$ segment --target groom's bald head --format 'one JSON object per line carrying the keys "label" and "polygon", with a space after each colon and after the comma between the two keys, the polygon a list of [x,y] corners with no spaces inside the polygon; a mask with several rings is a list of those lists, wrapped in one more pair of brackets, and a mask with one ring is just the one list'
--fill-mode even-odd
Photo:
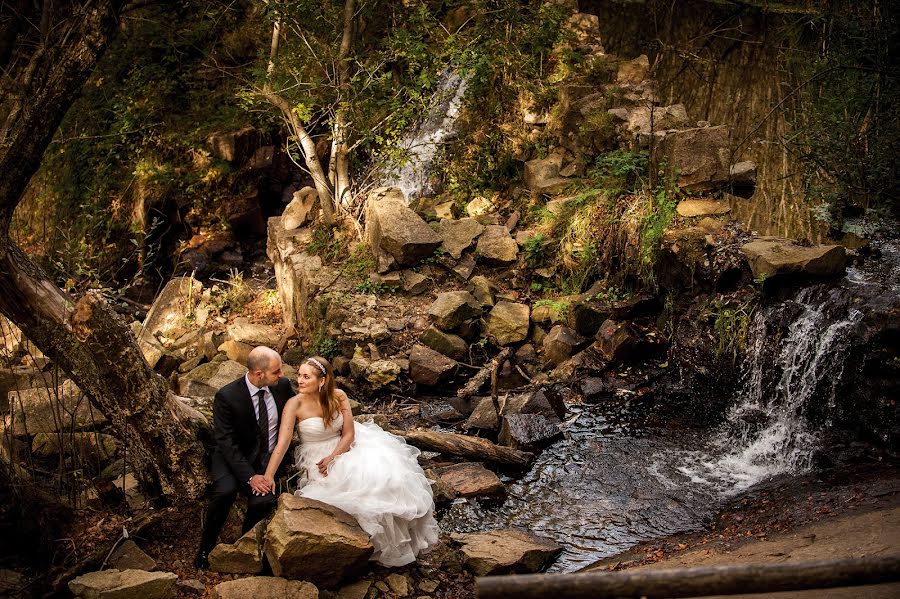
{"label": "groom's bald head", "polygon": [[282,375],[282,361],[280,355],[270,348],[264,346],[260,346],[253,349],[249,354],[247,360],[248,376],[253,384],[258,387],[274,385]]}

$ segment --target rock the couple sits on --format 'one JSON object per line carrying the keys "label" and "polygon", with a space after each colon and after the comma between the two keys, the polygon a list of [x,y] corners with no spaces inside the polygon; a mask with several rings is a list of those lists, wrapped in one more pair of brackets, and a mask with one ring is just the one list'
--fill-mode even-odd
{"label": "rock the couple sits on", "polygon": [[[246,403],[235,410],[234,403],[216,396],[214,407],[214,431],[217,442],[217,455],[227,458],[214,461],[214,488],[198,560],[202,568],[224,522],[221,489],[222,465],[231,466],[230,456],[241,466],[235,441],[228,438],[235,428],[252,428],[260,432],[254,436],[259,440],[246,459],[253,464],[253,475],[248,477],[245,471],[228,472],[231,479],[245,482],[239,486],[254,507],[262,502],[271,511],[275,501],[275,476],[293,438],[295,426],[301,440],[296,455],[296,464],[302,475],[297,495],[332,505],[355,517],[362,529],[368,534],[375,549],[370,559],[391,568],[408,564],[437,543],[439,531],[433,514],[434,504],[430,483],[417,462],[418,450],[372,423],[354,423],[347,394],[335,388],[332,366],[322,357],[309,358],[298,369],[298,393],[280,405],[277,443],[274,443],[274,419],[262,420],[264,412],[255,401],[251,406],[251,393],[266,383],[280,390],[288,379],[281,378],[281,358],[268,348],[255,348],[253,357],[264,357],[261,361],[248,360],[249,374],[226,387],[248,388]],[[249,414],[252,407],[261,415],[259,420],[236,427],[232,421],[236,413]],[[264,516],[257,508],[244,523],[245,532]],[[224,513],[234,500],[235,491],[229,486]],[[223,422],[231,423],[230,432],[218,430]]]}

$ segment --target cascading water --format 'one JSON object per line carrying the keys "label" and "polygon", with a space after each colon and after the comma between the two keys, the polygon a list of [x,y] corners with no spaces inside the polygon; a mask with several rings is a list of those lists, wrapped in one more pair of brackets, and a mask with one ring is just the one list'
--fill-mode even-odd
{"label": "cascading water", "polygon": [[383,185],[400,187],[404,193],[408,201],[433,192],[433,185],[430,181],[432,163],[436,154],[440,148],[455,132],[455,124],[461,108],[468,81],[466,77],[453,70],[448,70],[441,79],[426,118],[416,129],[404,137],[399,146],[406,155],[405,162],[397,168],[389,169]]}
{"label": "cascading water", "polygon": [[[743,490],[763,480],[780,474],[804,472],[810,470],[819,435],[811,423],[813,406],[818,417],[817,429],[828,426],[830,413],[835,404],[837,388],[843,374],[846,355],[864,315],[854,306],[848,294],[838,287],[825,292],[819,286],[802,290],[795,299],[757,312],[752,323],[744,386],[737,402],[727,415],[726,424],[713,441],[711,451],[705,455],[695,454],[681,470],[697,482],[706,482],[726,492]],[[777,347],[772,348],[772,339],[778,335],[771,330],[770,323],[777,322],[786,311],[798,313]]]}

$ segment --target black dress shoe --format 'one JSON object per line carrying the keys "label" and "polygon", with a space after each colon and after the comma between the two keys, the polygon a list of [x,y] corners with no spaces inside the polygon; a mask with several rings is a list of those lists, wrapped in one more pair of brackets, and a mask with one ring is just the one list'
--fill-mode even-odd
{"label": "black dress shoe", "polygon": [[207,570],[211,567],[208,559],[209,555],[206,551],[199,551],[194,561],[194,565],[196,569],[203,570]]}

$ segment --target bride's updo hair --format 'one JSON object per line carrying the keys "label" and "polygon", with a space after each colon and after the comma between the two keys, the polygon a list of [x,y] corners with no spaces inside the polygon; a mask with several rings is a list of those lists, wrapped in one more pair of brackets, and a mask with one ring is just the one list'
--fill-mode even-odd
{"label": "bride's updo hair", "polygon": [[329,427],[340,411],[340,404],[334,393],[335,389],[335,384],[333,368],[329,361],[323,357],[319,356],[308,357],[305,363],[310,365],[318,381],[324,380],[324,384],[320,384],[319,391],[319,399],[322,410],[322,417],[326,428]]}

